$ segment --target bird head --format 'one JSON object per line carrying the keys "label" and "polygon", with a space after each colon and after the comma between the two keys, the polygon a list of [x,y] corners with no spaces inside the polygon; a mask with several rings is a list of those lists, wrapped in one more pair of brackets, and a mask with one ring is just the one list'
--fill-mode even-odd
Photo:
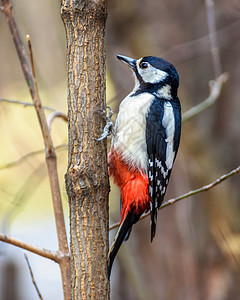
{"label": "bird head", "polygon": [[135,59],[120,55],[117,55],[117,58],[128,65],[134,73],[135,77],[135,91],[139,88],[143,91],[148,91],[146,90],[151,89],[154,87],[163,88],[163,91],[166,91],[166,99],[170,95],[174,97],[177,95],[177,91],[179,84],[179,77],[177,72],[175,68],[172,64],[165,60],[159,57],[147,56],[139,59]]}

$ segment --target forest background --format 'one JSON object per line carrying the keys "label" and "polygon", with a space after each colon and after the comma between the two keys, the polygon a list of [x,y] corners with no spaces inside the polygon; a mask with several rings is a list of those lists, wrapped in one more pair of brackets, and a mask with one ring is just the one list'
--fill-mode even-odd
{"label": "forest background", "polygon": [[[213,48],[209,36],[208,10],[204,1],[187,1],[122,0],[109,2],[106,38],[107,56],[107,102],[116,114],[120,102],[133,86],[129,70],[115,59],[115,53],[137,58],[147,55],[160,56],[175,64],[180,76],[179,96],[184,112],[201,102],[209,96],[209,82],[224,72],[228,73],[229,79],[223,86],[220,97],[212,107],[183,124],[181,145],[166,197],[167,200],[209,183],[238,166],[240,154],[240,87],[239,83],[240,73],[239,63],[240,43],[240,4],[234,0],[216,1],[214,6],[216,26],[217,48]],[[210,191],[197,195],[160,211],[158,220],[157,237],[150,245],[148,217],[134,228],[130,241],[121,248],[112,278],[112,299],[162,299],[186,299],[227,300],[236,299],[240,292],[239,281],[240,269],[239,174]],[[44,154],[38,122],[32,108],[7,102],[3,99],[31,102],[29,94],[5,19],[3,14],[0,18],[0,99],[0,146],[0,231],[47,248],[55,248],[57,243],[47,175],[44,160]],[[66,113],[67,86],[66,81],[65,35],[57,1],[24,1],[13,1],[14,12],[22,36],[30,34],[34,48],[35,62],[41,96],[43,104]],[[4,297],[6,285],[10,278],[15,278],[17,300],[37,297],[21,250],[1,243],[0,270],[0,300]],[[33,254],[28,254],[40,291],[49,299],[62,298],[60,275],[57,265]],[[67,125],[60,119],[52,124],[52,135],[57,150],[59,174],[67,225],[68,221],[68,206],[64,180],[67,162]],[[119,221],[119,192],[113,185],[110,197],[111,224]]]}

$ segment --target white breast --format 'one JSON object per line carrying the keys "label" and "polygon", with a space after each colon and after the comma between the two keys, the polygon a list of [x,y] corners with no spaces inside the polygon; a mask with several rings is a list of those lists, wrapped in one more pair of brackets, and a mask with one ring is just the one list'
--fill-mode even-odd
{"label": "white breast", "polygon": [[119,108],[119,112],[116,120],[115,127],[115,134],[113,138],[112,143],[115,149],[131,167],[136,168],[147,170],[147,156],[146,133],[146,115],[152,102],[154,98],[151,94],[147,93],[142,93],[135,97],[130,97],[132,93],[123,100]]}

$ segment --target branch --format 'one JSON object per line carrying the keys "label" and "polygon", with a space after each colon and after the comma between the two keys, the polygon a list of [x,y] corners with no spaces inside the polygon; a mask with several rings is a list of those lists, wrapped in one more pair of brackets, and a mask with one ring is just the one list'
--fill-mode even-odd
{"label": "branch", "polygon": [[[176,45],[172,47],[165,52],[159,55],[164,58],[168,58],[169,61],[173,61],[175,65],[186,60],[188,60],[203,54],[209,52],[210,48],[209,34],[203,37],[193,40],[191,40],[185,43]],[[216,32],[220,46],[227,45],[235,42],[239,40],[240,34],[239,28],[240,20],[238,19],[237,21],[233,22],[229,25],[222,28],[216,31]]]}
{"label": "branch", "polygon": [[219,49],[218,47],[216,31],[215,17],[214,8],[214,1],[212,0],[205,0],[206,9],[207,13],[207,18],[208,24],[209,36],[211,48],[211,52],[213,61],[214,73],[216,77],[220,75],[222,71],[220,59]]}
{"label": "branch", "polygon": [[49,131],[50,131],[51,127],[51,125],[52,121],[56,118],[61,118],[66,122],[68,122],[68,118],[67,115],[61,112],[55,111],[56,112],[51,113],[48,118],[47,121],[47,123]]}
{"label": "branch", "polygon": [[28,266],[32,281],[38,295],[40,300],[43,300],[43,298],[39,290],[34,277],[33,273],[28,257],[26,253],[24,253],[24,256]]}
{"label": "branch", "polygon": [[[202,192],[207,191],[211,189],[225,180],[234,175],[240,172],[240,166],[237,167],[237,168],[228,173],[223,175],[219,178],[211,183],[200,188],[189,192],[180,196],[176,198],[171,199],[162,204],[159,210],[176,203],[177,202],[184,199]],[[109,228],[109,231],[120,226],[120,222],[112,224]],[[150,215],[150,212],[143,214],[140,219],[140,220],[145,218]]]}
{"label": "branch", "polygon": [[6,211],[3,216],[2,225],[3,231],[4,233],[8,232],[10,224],[11,224],[12,220],[16,215],[23,207],[32,196],[41,182],[44,178],[45,169],[43,163],[40,163],[37,168],[34,168],[30,174],[28,176],[24,182],[15,194],[13,200],[9,202],[6,208]]}
{"label": "branch", "polygon": [[229,77],[227,73],[223,73],[217,78],[216,79],[209,82],[210,92],[209,97],[203,101],[199,104],[193,107],[183,114],[182,119],[183,122],[187,121],[191,119],[205,110],[212,106],[218,99],[221,93],[223,86],[227,81]]}
{"label": "branch", "polygon": [[159,209],[159,210],[177,202],[188,197],[195,195],[199,193],[207,191],[218,185],[227,179],[234,175],[235,175],[240,172],[240,166],[237,167],[237,168],[226,174],[222,175],[222,176],[211,183],[200,188],[189,192],[185,194],[174,199],[171,199],[165,202]]}
{"label": "branch", "polygon": [[[22,163],[29,158],[36,155],[41,154],[45,152],[45,149],[41,149],[34,151],[26,154],[16,160],[2,164],[0,164],[0,170],[7,169],[18,166],[18,165]],[[58,150],[62,149],[67,148],[67,144],[61,144],[57,146],[56,145],[55,150]]]}
{"label": "branch", "polygon": [[[25,102],[18,100],[14,100],[10,99],[0,98],[0,102],[4,102],[8,103],[13,104],[21,105],[25,107],[34,107],[34,104],[29,102]],[[48,106],[43,106],[43,109],[48,110],[54,112],[57,110],[53,108]]]}
{"label": "branch", "polygon": [[27,55],[22,42],[15,20],[12,13],[12,5],[11,5],[9,0],[2,0],[3,9],[2,10],[6,17],[7,22],[12,35],[13,39],[17,52],[22,68],[24,76],[27,82],[32,98],[35,98],[36,93],[33,76],[32,72]]}
{"label": "branch", "polygon": [[32,48],[30,37],[28,34],[26,37],[27,38],[30,55],[31,66],[32,72],[32,78],[33,82],[34,82],[32,86],[29,86],[30,90],[31,88],[33,89],[33,93],[32,97],[34,105],[39,121],[42,133],[45,146],[46,154],[46,158],[50,157],[51,156],[55,156],[55,153],[50,135],[44,111],[43,110],[41,101],[39,95],[38,86],[35,71]]}
{"label": "branch", "polygon": [[0,241],[13,245],[20,248],[36,254],[43,257],[47,258],[56,262],[59,263],[60,259],[60,257],[57,252],[51,251],[43,248],[39,248],[30,244],[19,240],[8,236],[6,235],[0,234]]}

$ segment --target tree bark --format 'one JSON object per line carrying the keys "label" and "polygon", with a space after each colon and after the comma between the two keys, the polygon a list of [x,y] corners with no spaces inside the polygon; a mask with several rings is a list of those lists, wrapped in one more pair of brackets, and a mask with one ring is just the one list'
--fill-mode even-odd
{"label": "tree bark", "polygon": [[66,187],[69,199],[70,213],[71,265],[71,279],[72,299],[109,299],[109,281],[107,275],[108,235],[108,200],[109,186],[107,166],[107,140],[99,142],[94,139],[100,136],[104,125],[104,120],[97,110],[104,108],[106,104],[105,47],[105,26],[107,14],[107,0],[99,0],[83,1],[61,0],[61,15],[65,26],[67,43],[68,92],[68,136],[69,140],[68,165],[66,176]]}

